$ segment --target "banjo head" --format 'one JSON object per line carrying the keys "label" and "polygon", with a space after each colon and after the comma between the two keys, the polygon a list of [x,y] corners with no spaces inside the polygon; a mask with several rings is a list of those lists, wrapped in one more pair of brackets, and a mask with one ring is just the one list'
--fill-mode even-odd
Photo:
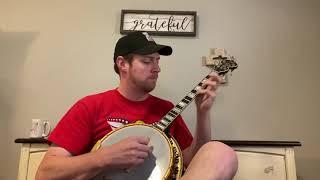
{"label": "banjo head", "polygon": [[112,145],[128,137],[133,136],[145,136],[150,138],[149,146],[153,146],[153,151],[145,161],[144,163],[133,168],[128,170],[114,170],[106,171],[96,177],[95,179],[99,179],[122,180],[126,179],[135,180],[151,180],[166,179],[170,174],[171,167],[173,166],[173,155],[172,146],[169,139],[165,134],[165,133],[156,128],[151,125],[145,124],[130,124],[113,131],[108,134],[98,142],[98,146],[94,146],[93,150],[99,149],[99,148]]}

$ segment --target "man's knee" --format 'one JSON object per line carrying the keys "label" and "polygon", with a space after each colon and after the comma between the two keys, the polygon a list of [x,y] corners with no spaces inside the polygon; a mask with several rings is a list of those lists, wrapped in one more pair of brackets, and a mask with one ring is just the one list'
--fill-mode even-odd
{"label": "man's knee", "polygon": [[224,171],[228,171],[226,172],[224,172],[233,176],[237,172],[238,166],[238,159],[236,153],[232,148],[225,144],[217,141],[211,141],[213,142],[209,142],[202,146],[201,151],[207,156],[208,160],[212,162],[216,161]]}
{"label": "man's knee", "polygon": [[236,158],[236,154],[234,150],[229,146],[221,142],[217,141],[212,141],[210,142],[209,142],[203,145],[202,148],[205,151],[221,153],[223,155],[225,155],[231,158]]}
{"label": "man's knee", "polygon": [[202,150],[205,151],[205,154],[207,154],[210,156],[211,153],[211,156],[218,156],[221,158],[222,158],[232,164],[237,164],[238,162],[236,152],[229,146],[221,142],[217,141],[212,141],[207,143],[200,149],[204,149]]}

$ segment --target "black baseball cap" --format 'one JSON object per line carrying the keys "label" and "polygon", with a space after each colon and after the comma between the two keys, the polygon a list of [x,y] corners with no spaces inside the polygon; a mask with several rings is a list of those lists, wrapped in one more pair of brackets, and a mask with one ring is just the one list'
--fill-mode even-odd
{"label": "black baseball cap", "polygon": [[114,56],[114,63],[118,56],[124,56],[129,54],[130,53],[138,54],[142,55],[151,54],[157,52],[161,55],[163,55],[168,56],[172,54],[172,48],[169,46],[165,45],[157,44],[147,32],[135,31],[134,31],[120,38],[117,42],[115,47]]}

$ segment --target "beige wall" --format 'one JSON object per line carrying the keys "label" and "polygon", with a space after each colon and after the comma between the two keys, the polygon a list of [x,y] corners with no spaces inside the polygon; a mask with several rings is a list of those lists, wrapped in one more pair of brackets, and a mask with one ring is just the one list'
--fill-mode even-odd
{"label": "beige wall", "polygon": [[[198,12],[198,37],[154,37],[158,42],[171,44],[175,53],[170,57],[161,58],[162,71],[157,88],[153,94],[178,102],[208,71],[205,67],[201,67],[200,57],[209,54],[209,48],[216,47],[227,48],[231,54],[236,56],[240,66],[230,79],[230,84],[222,88],[216,102],[214,113],[213,133],[216,139],[263,140],[297,140],[302,142],[303,146],[296,149],[297,172],[300,180],[310,180],[317,179],[320,168],[319,114],[320,90],[319,72],[320,12],[320,5],[318,1],[279,0],[267,1],[250,0],[238,1],[201,1],[165,0],[152,2],[144,0],[138,1],[125,0],[121,1],[84,1],[68,0],[47,1],[33,0],[26,1],[8,0],[0,0],[0,112],[1,118],[0,135],[3,139],[1,143],[2,150],[0,156],[0,179],[16,179],[20,145],[13,143],[15,138],[28,137],[31,118],[47,118],[55,125],[59,119],[76,100],[84,96],[117,86],[117,78],[112,68],[112,55],[115,42],[120,36],[119,31],[120,9],[184,10],[193,10]],[[190,129],[194,130],[194,105],[192,105],[183,114]]]}

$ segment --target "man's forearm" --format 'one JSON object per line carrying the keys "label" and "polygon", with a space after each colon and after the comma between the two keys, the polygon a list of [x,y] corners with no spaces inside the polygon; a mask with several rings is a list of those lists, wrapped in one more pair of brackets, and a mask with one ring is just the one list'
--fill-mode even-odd
{"label": "man's forearm", "polygon": [[195,146],[194,144],[195,154],[201,146],[210,141],[211,141],[211,122],[210,111],[209,111],[204,113],[198,112],[197,113],[197,117],[196,130],[194,138],[194,140]]}
{"label": "man's forearm", "polygon": [[184,164],[187,166],[189,164],[193,157],[201,147],[201,146],[210,141],[211,141],[211,125],[210,112],[204,113],[197,112],[197,120],[195,132],[193,140],[191,145],[183,152],[184,158]]}
{"label": "man's forearm", "polygon": [[43,161],[39,167],[36,175],[36,179],[40,180],[49,179],[57,179],[61,180],[66,179],[90,179],[96,176],[100,172],[102,168],[100,162],[95,157],[95,153],[88,153],[83,155],[67,157],[61,156],[54,156],[49,154],[45,156]]}

